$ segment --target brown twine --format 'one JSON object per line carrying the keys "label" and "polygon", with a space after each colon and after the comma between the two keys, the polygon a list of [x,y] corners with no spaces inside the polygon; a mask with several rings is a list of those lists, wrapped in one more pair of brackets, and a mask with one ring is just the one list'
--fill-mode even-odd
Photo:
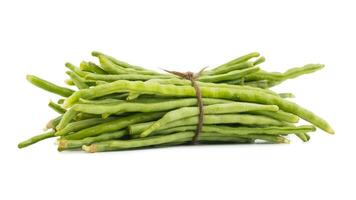
{"label": "brown twine", "polygon": [[192,140],[192,144],[197,144],[198,139],[200,134],[202,130],[204,118],[204,106],[202,100],[201,92],[196,80],[202,73],[205,69],[204,67],[203,69],[198,72],[200,73],[194,74],[193,72],[189,72],[189,71],[185,73],[175,71],[163,70],[171,74],[173,74],[180,77],[185,79],[191,81],[192,87],[194,87],[196,95],[199,112],[197,128],[196,129],[195,134]]}

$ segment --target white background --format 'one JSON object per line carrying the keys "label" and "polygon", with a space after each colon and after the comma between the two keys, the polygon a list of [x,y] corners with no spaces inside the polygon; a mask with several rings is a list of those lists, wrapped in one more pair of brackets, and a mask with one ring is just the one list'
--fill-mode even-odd
{"label": "white background", "polygon": [[[356,33],[355,28],[356,8],[352,1],[252,1],[88,1],[10,1],[0,1],[1,115],[1,130],[0,199],[202,199],[355,199],[355,149],[355,71]],[[257,50],[268,59],[262,66],[268,70],[283,71],[290,67],[300,66],[309,63],[325,63],[327,68],[319,72],[286,82],[282,87],[276,87],[276,91],[294,93],[299,104],[311,109],[329,121],[337,132],[334,136],[320,131],[311,134],[311,141],[303,144],[293,137],[291,145],[244,145],[184,147],[92,154],[76,152],[57,152],[53,140],[47,140],[20,151],[16,146],[18,142],[40,132],[46,121],[56,115],[46,105],[49,100],[58,98],[30,85],[25,79],[26,74],[35,74],[61,84],[65,78],[64,62],[69,61],[77,64],[82,60],[93,60],[90,55],[91,50],[98,50],[132,63],[154,69],[163,68],[184,71],[188,70],[197,71],[204,66],[215,66],[240,55]]]}

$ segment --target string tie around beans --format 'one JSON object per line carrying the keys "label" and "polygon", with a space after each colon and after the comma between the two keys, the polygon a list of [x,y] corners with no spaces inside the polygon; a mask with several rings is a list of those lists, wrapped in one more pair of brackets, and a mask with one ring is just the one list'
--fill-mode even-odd
{"label": "string tie around beans", "polygon": [[204,107],[202,99],[201,91],[199,86],[196,81],[205,69],[206,67],[202,69],[197,73],[194,73],[189,71],[184,73],[182,72],[175,71],[171,71],[163,69],[165,71],[169,73],[177,76],[190,81],[192,86],[193,87],[194,87],[197,100],[198,109],[199,109],[198,121],[196,129],[195,134],[192,140],[192,144],[197,144],[198,139],[200,134],[201,133],[204,121]]}

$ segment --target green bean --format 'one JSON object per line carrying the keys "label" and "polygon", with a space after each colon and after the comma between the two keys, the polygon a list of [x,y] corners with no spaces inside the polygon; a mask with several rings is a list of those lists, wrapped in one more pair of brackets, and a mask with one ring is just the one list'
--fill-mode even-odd
{"label": "green bean", "polygon": [[80,79],[82,78],[78,76],[78,75],[71,71],[67,71],[66,74],[69,75],[75,85],[78,89],[82,89],[89,88],[89,86],[84,82],[85,81]]}
{"label": "green bean", "polygon": [[[247,90],[239,90],[232,88],[222,88],[200,87],[201,92],[203,97],[215,98],[232,99],[240,101],[252,102],[257,103],[277,105],[281,109],[287,112],[294,114],[311,123],[323,130],[333,135],[334,132],[330,125],[323,119],[316,115],[312,112],[294,103],[273,95],[260,92],[256,90],[251,91]],[[64,106],[69,107],[80,98],[93,98],[113,93],[119,90],[125,90],[170,96],[185,97],[195,97],[195,91],[193,87],[189,86],[164,85],[156,83],[146,83],[138,81],[127,81],[122,80],[94,87],[76,92],[66,99]]]}
{"label": "green bean", "polygon": [[52,129],[56,129],[54,128],[58,125],[62,118],[62,115],[61,115],[57,117],[53,119],[52,119],[48,122],[47,123],[45,128],[43,129],[45,130]]}
{"label": "green bean", "polygon": [[254,61],[253,64],[255,66],[264,62],[265,62],[265,57],[260,57]]}
{"label": "green bean", "polygon": [[228,68],[229,68],[229,66],[239,63],[241,63],[247,61],[252,58],[260,56],[260,54],[256,52],[255,52],[239,57],[228,62],[213,69],[212,71],[217,71],[222,70]]}
{"label": "green bean", "polygon": [[[220,125],[204,125],[202,129],[203,132],[214,132],[224,134],[235,134],[241,136],[255,134],[277,135],[284,134],[296,134],[300,133],[313,132],[316,130],[314,126],[310,125],[304,125],[295,127],[293,126],[282,127],[278,126],[260,127],[249,127],[239,126],[235,127]],[[196,125],[190,125],[188,126],[182,126],[165,129],[162,129],[153,133],[154,135],[169,134],[177,132],[193,131],[196,130]],[[130,131],[133,131],[132,126],[129,127],[130,134],[134,134]]]}
{"label": "green bean", "polygon": [[100,55],[97,56],[100,62],[101,66],[103,69],[105,71],[110,74],[127,74],[126,70],[123,67],[116,65],[110,61],[107,57]]}
{"label": "green bean", "polygon": [[[257,111],[255,110],[264,111],[277,111],[279,107],[272,105],[264,105],[249,103],[225,103],[223,104],[219,104],[204,106],[204,114],[219,114],[236,113],[252,111]],[[155,130],[156,130],[168,123],[181,119],[185,118],[199,115],[199,107],[184,107],[182,108],[171,111],[164,115],[161,119],[157,121],[148,128],[143,132],[141,133],[141,137],[146,137]]]}
{"label": "green bean", "polygon": [[84,145],[88,145],[97,142],[106,141],[120,138],[127,134],[127,130],[122,130],[114,132],[102,134],[97,136],[91,137],[87,137],[83,139],[79,140],[67,140],[65,139],[59,140],[58,150],[61,151],[71,149],[79,148],[83,146]]}
{"label": "green bean", "polygon": [[68,97],[74,93],[74,91],[70,89],[64,87],[58,86],[52,83],[42,79],[33,75],[27,75],[27,80],[34,85],[49,92],[57,94],[64,97]]}
{"label": "green bean", "polygon": [[188,142],[194,136],[194,132],[183,132],[181,133],[177,133],[169,135],[160,136],[156,136],[143,139],[123,140],[115,140],[96,143],[89,146],[85,145],[82,147],[84,151],[93,153],[94,152],[108,151],[117,150],[129,149],[141,147],[151,146],[163,144],[173,142],[180,141],[185,138]]}
{"label": "green bean", "polygon": [[144,115],[140,114],[141,113],[131,115],[124,117],[108,122],[104,123],[84,129],[81,130],[75,133],[65,136],[65,139],[72,140],[77,140],[82,139],[86,137],[96,136],[101,134],[103,133],[116,131],[124,128],[132,124],[149,121],[154,120],[163,116],[164,113],[160,112],[156,112],[154,113],[148,113]]}
{"label": "green bean", "polygon": [[275,112],[265,111],[255,111],[247,112],[251,114],[264,115],[278,120],[293,123],[297,123],[299,121],[299,117],[293,114],[287,112],[281,111],[283,110],[279,110]]}
{"label": "green bean", "polygon": [[122,61],[120,61],[116,59],[113,57],[109,56],[97,51],[93,51],[92,54],[93,56],[97,57],[101,56],[105,57],[111,61],[112,62],[119,66],[123,66],[122,67],[135,69],[141,71],[149,71],[141,67],[137,66],[131,65]]}
{"label": "green bean", "polygon": [[257,72],[259,69],[259,67],[251,67],[249,68],[248,68],[240,70],[236,70],[228,72],[229,73],[214,75],[206,76],[202,76],[198,78],[199,81],[204,82],[221,82],[225,81],[234,80],[241,78],[249,74],[251,74]]}
{"label": "green bean", "polygon": [[[113,104],[117,105],[115,104],[125,103],[126,101],[118,99],[114,99],[106,98],[108,99],[94,100],[80,99],[79,102],[80,103],[76,105],[84,104],[95,105],[96,105],[100,104],[99,105],[103,104],[105,105],[109,104],[109,105]],[[98,113],[101,114],[103,113]]]}
{"label": "green bean", "polygon": [[253,74],[249,75],[246,76],[246,80],[249,81],[261,80],[276,81],[283,81],[289,79],[295,78],[302,75],[311,73],[319,70],[323,68],[325,66],[321,64],[308,64],[302,67],[298,67],[292,68],[283,73],[275,72],[266,72],[262,70]]}
{"label": "green bean", "polygon": [[253,63],[249,62],[241,62],[243,63],[238,63],[230,66],[227,68],[223,68],[219,70],[209,71],[203,72],[203,75],[214,75],[223,74],[231,71],[245,69],[245,68],[249,68],[254,66]]}
{"label": "green bean", "polygon": [[68,62],[66,64],[65,62],[65,67],[66,67],[81,77],[85,77],[85,76],[88,72],[83,71],[79,69],[79,68],[72,64]]}
{"label": "green bean", "polygon": [[[182,107],[191,106],[197,105],[197,98],[184,98],[182,99],[174,100],[170,99],[153,102],[141,102],[143,103],[137,102],[121,102],[113,104],[77,104],[73,106],[73,109],[80,112],[96,114],[113,114],[121,112],[148,112],[165,111],[174,109]],[[227,103],[232,101],[218,99],[214,99],[204,98],[203,101],[204,105],[208,105],[220,103]]]}
{"label": "green bean", "polygon": [[[236,124],[252,125],[263,126],[267,125],[280,126],[289,126],[289,124],[284,122],[279,121],[265,116],[252,115],[246,114],[223,114],[219,115],[204,115],[204,125],[207,124],[233,124],[238,123]],[[162,127],[163,128],[168,128],[186,125],[196,125],[198,122],[198,118],[194,116],[195,117],[190,117],[179,120],[169,123]]]}
{"label": "green bean", "polygon": [[[113,140],[105,141],[93,144],[89,145],[91,146],[83,145],[82,148],[83,150],[90,153],[108,151],[118,150],[122,150],[146,147],[172,143],[173,142],[186,142],[191,141],[195,133],[193,132],[179,132],[174,134],[159,136],[155,136],[142,139],[142,138],[137,139],[125,140]],[[199,136],[199,141],[207,142],[211,141],[215,143],[218,142],[228,142],[243,143],[250,142],[250,140],[246,138],[241,138],[234,135],[227,135],[205,132],[203,132],[200,138]],[[245,137],[257,138],[260,137],[272,140],[272,138],[277,138],[273,140],[279,143],[282,142],[286,142],[286,139],[280,139],[283,137],[277,136],[266,136],[253,135]]]}
{"label": "green bean", "polygon": [[78,113],[77,111],[73,109],[70,109],[68,110],[64,113],[62,118],[60,122],[56,127],[56,131],[57,129],[58,131],[62,129],[66,126],[67,126],[68,123],[73,120]]}
{"label": "green bean", "polygon": [[[247,86],[234,85],[226,84],[225,82],[219,83],[209,83],[196,81],[200,87],[204,87],[223,88],[229,88],[243,90],[258,91],[264,93],[272,94],[273,95],[277,96],[279,95],[270,90],[263,89]],[[148,81],[145,81],[145,83],[152,83],[167,84],[187,86],[191,85],[191,82],[184,79],[172,78],[170,79],[156,79]]]}
{"label": "green bean", "polygon": [[90,80],[98,80],[112,82],[110,81],[123,80],[144,80],[157,79],[161,79],[170,78],[170,76],[164,75],[153,75],[135,74],[114,74],[104,75],[100,74],[88,73],[85,77],[85,79]]}
{"label": "green bean", "polygon": [[61,114],[65,113],[66,111],[67,110],[61,107],[61,106],[57,104],[52,101],[51,100],[48,104],[48,106],[58,113]]}
{"label": "green bean", "polygon": [[45,139],[52,137],[54,137],[54,135],[55,131],[51,131],[44,133],[30,138],[18,144],[18,148],[23,148],[38,142]]}
{"label": "green bean", "polygon": [[113,117],[111,118],[105,118],[107,119],[99,118],[92,118],[86,119],[79,121],[73,122],[68,124],[67,126],[60,130],[55,133],[56,136],[62,136],[67,135],[72,132],[74,132],[90,127],[103,123],[109,122],[114,120],[117,119]]}
{"label": "green bean", "polygon": [[80,69],[83,71],[99,74],[108,74],[105,71],[95,64],[96,63],[82,61],[80,64]]}

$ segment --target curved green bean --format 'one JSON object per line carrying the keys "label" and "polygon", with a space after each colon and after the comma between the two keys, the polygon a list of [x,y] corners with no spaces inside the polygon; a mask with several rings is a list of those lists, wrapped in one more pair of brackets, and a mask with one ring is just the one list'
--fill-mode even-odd
{"label": "curved green bean", "polygon": [[[313,132],[317,129],[314,126],[310,125],[304,125],[295,127],[293,126],[279,126],[257,127],[249,127],[239,126],[235,127],[220,125],[204,125],[202,129],[203,132],[214,132],[224,134],[233,134],[240,135],[245,136],[243,135],[260,134],[274,135],[289,134],[296,134],[309,132]],[[154,132],[154,135],[170,134],[172,133],[179,132],[192,131],[196,130],[196,125],[190,125],[186,126],[181,126],[165,129],[160,130]],[[129,131],[133,131],[130,128]]]}
{"label": "curved green bean", "polygon": [[54,135],[55,131],[49,131],[49,132],[38,135],[30,138],[18,144],[18,148],[23,148],[38,142],[45,139],[52,137],[54,137]]}
{"label": "curved green bean", "polygon": [[58,130],[58,131],[62,129],[67,126],[67,124],[75,118],[78,113],[77,111],[71,108],[71,109],[68,110],[64,113],[62,118],[58,125],[56,126],[56,130]]}
{"label": "curved green bean", "polygon": [[283,110],[279,110],[275,112],[265,111],[255,111],[247,112],[251,114],[264,115],[278,120],[293,123],[297,123],[299,121],[299,117],[293,114],[286,112],[283,111]]}
{"label": "curved green bean", "polygon": [[153,75],[135,74],[110,74],[106,75],[100,74],[88,73],[85,77],[85,79],[90,80],[98,80],[112,82],[110,81],[125,80],[142,80],[159,79],[164,79],[171,78],[170,76],[164,75]]}
{"label": "curved green bean", "polygon": [[213,83],[220,82],[234,80],[241,78],[249,74],[255,73],[256,72],[260,70],[259,67],[251,67],[244,69],[231,71],[227,73],[221,74],[216,75],[202,76],[198,78],[198,81],[205,82],[215,82]]}
{"label": "curved green bean", "polygon": [[[80,112],[96,114],[113,114],[121,112],[153,112],[170,110],[182,107],[192,106],[197,105],[197,98],[184,98],[182,99],[174,100],[170,99],[154,102],[125,102],[101,104],[77,104],[72,107],[75,110]],[[203,101],[204,105],[208,105],[222,103],[228,103],[232,101],[220,99],[214,99],[204,98]]]}
{"label": "curved green bean", "polygon": [[211,70],[213,71],[217,71],[225,69],[230,67],[230,66],[235,64],[240,63],[247,61],[252,58],[257,57],[258,57],[261,55],[257,52],[251,52],[253,53],[247,54],[245,55],[232,60],[213,69]]}

